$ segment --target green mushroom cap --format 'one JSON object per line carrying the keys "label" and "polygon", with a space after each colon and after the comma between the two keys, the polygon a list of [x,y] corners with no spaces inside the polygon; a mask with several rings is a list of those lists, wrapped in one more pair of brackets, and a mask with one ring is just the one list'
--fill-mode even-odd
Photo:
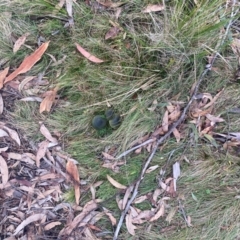
{"label": "green mushroom cap", "polygon": [[114,110],[111,108],[110,108],[106,110],[105,113],[106,119],[109,120],[113,118],[114,116]]}
{"label": "green mushroom cap", "polygon": [[119,128],[119,126],[121,123],[121,119],[120,115],[114,115],[114,117],[109,121],[109,125],[113,128],[116,129],[118,126]]}
{"label": "green mushroom cap", "polygon": [[107,121],[103,116],[99,115],[98,115],[94,117],[92,121],[92,125],[94,129],[99,130],[104,129],[102,128],[106,127]]}

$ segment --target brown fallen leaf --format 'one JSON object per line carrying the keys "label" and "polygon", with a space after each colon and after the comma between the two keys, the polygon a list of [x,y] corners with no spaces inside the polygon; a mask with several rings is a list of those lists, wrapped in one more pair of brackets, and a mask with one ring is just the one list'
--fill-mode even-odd
{"label": "brown fallen leaf", "polygon": [[43,136],[47,137],[45,138],[51,142],[57,143],[57,139],[53,137],[52,136],[51,134],[44,124],[41,124],[40,131],[43,135]]}
{"label": "brown fallen leaf", "polygon": [[104,61],[96,57],[88,52],[78,44],[76,42],[75,45],[80,53],[86,58],[90,61],[94,63],[100,63],[104,62]]}
{"label": "brown fallen leaf", "polygon": [[162,128],[163,132],[167,132],[168,130],[168,118],[169,120],[168,114],[168,110],[166,110],[163,117],[162,124]]}
{"label": "brown fallen leaf", "polygon": [[75,197],[76,204],[79,205],[80,195],[81,195],[80,188],[80,181],[79,172],[77,167],[72,161],[68,161],[66,165],[66,170],[74,180]]}
{"label": "brown fallen leaf", "polygon": [[4,104],[2,96],[2,94],[0,94],[0,116],[3,112]]}
{"label": "brown fallen leaf", "polygon": [[19,136],[17,132],[16,131],[9,128],[5,126],[2,128],[5,129],[8,133],[11,138],[20,146],[21,144]]}
{"label": "brown fallen leaf", "polygon": [[163,200],[160,204],[160,205],[156,213],[155,214],[149,221],[152,222],[158,219],[162,216],[164,215],[165,209],[164,203]]}
{"label": "brown fallen leaf", "polygon": [[150,173],[155,170],[159,167],[159,165],[155,165],[150,167],[146,170],[146,173]]}
{"label": "brown fallen leaf", "polygon": [[112,39],[116,37],[120,31],[120,29],[118,27],[114,26],[115,27],[111,27],[108,32],[107,32],[105,36],[105,40]]}
{"label": "brown fallen leaf", "polygon": [[44,226],[44,230],[47,231],[55,227],[56,226],[60,225],[63,223],[56,221],[58,222],[52,222]]}
{"label": "brown fallen leaf", "polygon": [[128,187],[125,193],[122,203],[122,209],[125,209],[125,207],[127,203],[133,189],[134,188],[133,185],[132,185]]}
{"label": "brown fallen leaf", "polygon": [[121,184],[116,181],[111,177],[108,175],[107,174],[107,178],[110,183],[115,187],[119,189],[126,189],[127,187]]}
{"label": "brown fallen leaf", "polygon": [[171,112],[168,117],[169,117],[169,121],[174,121],[178,120],[178,119],[181,114],[180,110],[180,106],[178,105],[176,106],[175,107],[174,111]]}
{"label": "brown fallen leaf", "polygon": [[24,227],[33,222],[40,221],[41,219],[41,223],[44,223],[46,220],[46,215],[44,214],[35,214],[22,221],[22,222],[15,230],[15,231],[13,235],[17,235]]}
{"label": "brown fallen leaf", "polygon": [[28,35],[29,37],[29,33],[25,33],[25,34],[18,38],[16,42],[14,44],[13,49],[13,53],[16,53],[25,42],[27,37]]}
{"label": "brown fallen leaf", "polygon": [[0,72],[0,89],[2,89],[4,82],[9,70],[9,67],[6,68]]}
{"label": "brown fallen leaf", "polygon": [[148,5],[142,12],[145,13],[156,12],[164,10],[164,6],[161,4],[152,4]]}
{"label": "brown fallen leaf", "polygon": [[0,158],[0,169],[2,180],[2,184],[5,185],[8,181],[9,175],[8,168],[7,164],[5,160],[1,155]]}
{"label": "brown fallen leaf", "polygon": [[206,116],[211,122],[215,124],[216,123],[224,122],[225,120],[222,118],[214,116],[210,114],[206,114]]}
{"label": "brown fallen leaf", "polygon": [[68,16],[72,18],[73,17],[72,12],[72,10],[73,0],[66,0],[66,8],[68,15]]}
{"label": "brown fallen leaf", "polygon": [[36,159],[36,164],[38,168],[40,165],[40,159],[44,157],[46,153],[48,146],[49,142],[46,140],[44,141],[43,141],[39,144],[39,148],[37,152]]}
{"label": "brown fallen leaf", "polygon": [[173,134],[175,137],[177,142],[180,142],[181,136],[178,130],[176,128],[173,130]]}
{"label": "brown fallen leaf", "polygon": [[137,204],[142,202],[148,199],[149,198],[145,195],[144,195],[142,196],[141,196],[135,199],[134,203]]}
{"label": "brown fallen leaf", "polygon": [[116,219],[112,214],[111,212],[110,214],[110,211],[103,207],[104,212],[109,218],[113,227],[114,226],[117,224],[117,220]]}
{"label": "brown fallen leaf", "polygon": [[129,233],[134,236],[135,234],[135,229],[137,229],[137,228],[134,224],[133,226],[132,219],[132,215],[131,214],[127,214],[126,217],[126,226]]}
{"label": "brown fallen leaf", "polygon": [[56,97],[57,92],[58,88],[56,88],[50,91],[48,91],[45,93],[45,97],[42,101],[40,105],[40,107],[39,112],[41,113],[45,111],[50,112],[52,105]]}
{"label": "brown fallen leaf", "polygon": [[115,159],[112,155],[108,154],[110,153],[102,152],[102,156],[103,155],[105,159],[110,160],[115,160]]}
{"label": "brown fallen leaf", "polygon": [[139,224],[141,224],[145,222],[150,220],[154,215],[154,212],[150,210],[143,210],[145,211],[141,211],[138,215],[139,216],[137,216],[132,219],[132,223]]}
{"label": "brown fallen leaf", "polygon": [[83,209],[81,213],[74,218],[66,227],[61,230],[58,236],[69,236],[74,229],[76,229],[76,228],[83,219],[98,207],[97,200],[91,200],[90,202],[86,203],[86,204]]}
{"label": "brown fallen leaf", "polygon": [[35,63],[39,61],[44,53],[47,49],[50,42],[49,40],[48,42],[44,43],[36,50],[30,55],[26,57],[18,68],[7,77],[6,78],[4,82],[5,83],[6,83],[13,80],[15,77],[22,73],[24,73],[30,70],[35,64]]}

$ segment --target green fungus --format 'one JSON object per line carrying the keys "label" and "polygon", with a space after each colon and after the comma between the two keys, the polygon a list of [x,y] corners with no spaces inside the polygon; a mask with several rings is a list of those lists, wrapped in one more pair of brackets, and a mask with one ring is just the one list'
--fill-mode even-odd
{"label": "green fungus", "polygon": [[106,127],[107,123],[107,121],[103,116],[99,115],[98,115],[94,117],[92,121],[92,125],[94,129],[99,130],[100,130]]}
{"label": "green fungus", "polygon": [[115,115],[114,116],[109,122],[110,127],[114,129],[116,129],[121,123],[121,119],[120,115],[117,114]]}

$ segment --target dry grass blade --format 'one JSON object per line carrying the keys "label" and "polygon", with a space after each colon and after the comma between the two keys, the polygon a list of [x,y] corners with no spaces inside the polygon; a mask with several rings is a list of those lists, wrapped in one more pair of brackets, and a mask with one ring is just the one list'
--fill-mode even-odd
{"label": "dry grass blade", "polygon": [[18,68],[5,79],[4,83],[6,83],[13,80],[15,77],[22,73],[24,73],[30,70],[35,64],[35,63],[39,61],[44,53],[47,49],[50,42],[49,40],[48,42],[44,43],[34,52],[30,55],[26,57]]}

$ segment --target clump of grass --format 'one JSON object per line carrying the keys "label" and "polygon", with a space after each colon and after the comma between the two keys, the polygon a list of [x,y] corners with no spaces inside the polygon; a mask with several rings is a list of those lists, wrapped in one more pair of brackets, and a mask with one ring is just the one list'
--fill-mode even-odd
{"label": "clump of grass", "polygon": [[[117,22],[123,30],[117,38],[110,40],[104,40],[104,36],[111,26],[110,21],[116,21],[111,11],[95,12],[83,2],[74,3],[74,28],[70,29],[64,28],[66,13],[64,9],[56,13],[55,17],[51,17],[56,1],[39,0],[33,3],[13,1],[0,10],[6,14],[10,7],[19,13],[13,16],[0,17],[0,30],[1,56],[11,63],[11,67],[15,68],[29,51],[25,48],[16,55],[12,54],[11,32],[18,36],[30,31],[29,44],[36,47],[38,35],[51,42],[48,52],[58,60],[66,58],[62,65],[48,67],[45,76],[51,84],[59,87],[59,97],[70,105],[63,107],[55,107],[50,115],[39,115],[36,103],[16,103],[16,110],[12,115],[16,124],[37,141],[41,136],[35,137],[39,119],[44,120],[49,128],[61,132],[66,148],[79,162],[89,182],[95,179],[106,181],[98,189],[97,196],[106,200],[117,192],[106,180],[106,174],[112,174],[110,170],[101,168],[101,160],[100,153],[110,146],[116,146],[116,155],[130,147],[133,141],[150,132],[161,122],[166,104],[173,99],[187,102],[191,87],[196,81],[206,65],[206,56],[212,53],[224,32],[223,30],[230,13],[225,8],[225,1],[210,0],[200,1],[191,5],[189,1],[165,1],[166,9],[161,13],[146,14],[141,11],[146,5],[156,3],[152,1],[131,1],[125,4]],[[217,154],[214,148],[208,147],[209,159],[204,159],[201,139],[197,135],[193,147],[186,139],[175,154],[175,160],[179,160],[184,153],[191,161],[190,165],[183,163],[182,177],[179,183],[179,191],[186,199],[184,203],[188,215],[192,216],[194,228],[186,228],[180,214],[169,224],[161,219],[160,225],[154,224],[145,239],[192,239],[196,234],[204,239],[233,239],[237,237],[239,220],[237,215],[238,201],[234,198],[238,167],[232,155]],[[230,53],[224,48],[219,50],[222,57],[217,60],[218,71],[211,73],[201,87],[201,91],[208,92],[214,95],[229,82],[229,75],[234,67],[234,55],[230,62],[226,57]],[[91,121],[96,113],[104,112],[109,103],[123,116],[122,124],[116,130],[100,135],[92,128]],[[224,113],[228,118],[228,124],[218,129],[222,131],[232,129],[237,132],[238,117],[228,114],[227,108],[239,105],[238,84],[227,89],[216,104],[215,113]],[[120,167],[120,174],[114,173],[114,179],[127,185],[137,179],[147,153],[127,158],[126,165]],[[154,158],[152,164],[164,165],[170,152],[179,147],[172,138]],[[78,43],[94,55],[106,61],[101,64],[94,64],[85,59],[75,49],[74,42]],[[146,176],[141,186],[141,195],[153,190],[158,186],[155,172]],[[36,74],[46,69],[51,58],[46,55],[28,74]],[[156,233],[169,226],[174,226],[174,230],[163,232],[161,237]],[[155,99],[159,103],[154,111],[147,110]],[[121,239],[132,239],[123,227]],[[116,204],[114,199],[106,204],[113,209]],[[144,228],[150,226],[147,224],[140,227],[138,234],[142,233]],[[167,168],[167,174],[171,175],[171,164]],[[74,199],[70,191],[68,199]],[[191,134],[190,124],[186,123]],[[229,62],[228,67],[223,60]],[[183,151],[183,145],[188,147]],[[229,165],[228,161],[235,163]],[[172,205],[176,204],[173,199]]]}

